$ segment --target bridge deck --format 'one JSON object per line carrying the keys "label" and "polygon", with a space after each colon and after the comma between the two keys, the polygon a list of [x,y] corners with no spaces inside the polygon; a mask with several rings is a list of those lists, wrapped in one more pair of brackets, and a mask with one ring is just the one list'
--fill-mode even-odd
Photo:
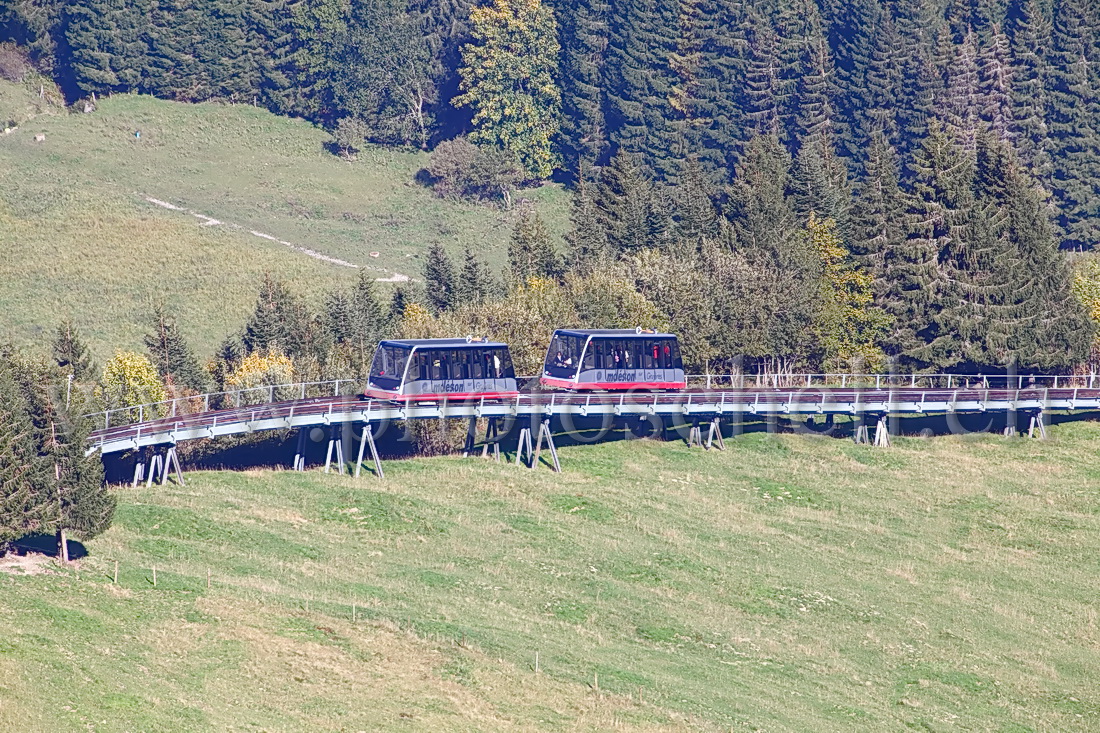
{"label": "bridge deck", "polygon": [[355,397],[313,398],[191,414],[102,429],[90,435],[91,449],[105,454],[150,446],[173,445],[182,441],[271,430],[349,423],[378,423],[397,420],[487,417],[511,418],[544,416],[564,418],[609,415],[641,416],[658,415],[687,420],[755,415],[848,415],[1007,412],[1039,412],[1051,410],[1100,410],[1100,388],[971,389],[841,389],[816,387],[797,389],[707,390],[670,393],[639,392],[620,394],[530,393],[506,400],[475,400],[404,405]]}

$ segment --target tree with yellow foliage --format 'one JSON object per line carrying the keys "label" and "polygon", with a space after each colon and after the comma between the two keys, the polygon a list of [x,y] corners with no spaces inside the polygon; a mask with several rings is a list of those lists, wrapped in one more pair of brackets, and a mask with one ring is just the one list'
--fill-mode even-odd
{"label": "tree with yellow foliage", "polygon": [[226,391],[250,390],[241,392],[239,404],[245,405],[266,403],[272,398],[276,400],[292,399],[298,396],[297,391],[293,389],[272,389],[266,390],[261,388],[289,384],[295,382],[295,370],[293,361],[280,351],[273,349],[255,351],[242,359],[239,364],[226,378]]}
{"label": "tree with yellow foliage", "polygon": [[471,142],[491,145],[511,152],[530,178],[547,179],[559,163],[551,145],[560,128],[561,96],[556,80],[559,49],[556,20],[550,7],[537,0],[495,0],[490,4],[474,8],[470,13],[472,43],[463,46],[462,93],[453,100],[454,106],[472,106],[475,129],[470,135]]}
{"label": "tree with yellow foliage", "polygon": [[841,239],[836,222],[830,218],[820,218],[811,211],[805,230],[812,250],[821,261],[825,304],[819,323],[819,336],[825,352],[823,361],[836,369],[848,369],[856,371],[878,371],[885,366],[885,357],[879,344],[890,323],[889,317],[873,305],[872,276],[858,267]]}
{"label": "tree with yellow foliage", "polygon": [[[117,352],[106,364],[100,385],[96,390],[96,396],[100,398],[107,409],[115,409],[161,402],[168,399],[166,389],[153,364],[146,356],[129,351]],[[146,419],[159,416],[160,412],[159,408],[146,408],[141,416]],[[138,413],[134,412],[132,416],[136,419]]]}

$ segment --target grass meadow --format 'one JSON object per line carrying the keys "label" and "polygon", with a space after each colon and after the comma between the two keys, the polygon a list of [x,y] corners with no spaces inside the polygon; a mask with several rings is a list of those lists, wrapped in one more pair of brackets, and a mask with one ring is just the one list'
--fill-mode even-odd
{"label": "grass meadow", "polygon": [[448,730],[1081,731],[1100,729],[1100,633],[1097,604],[1100,563],[1100,424],[1057,425],[1049,442],[991,436],[899,438],[886,450],[823,437],[745,434],[721,454],[648,439],[561,448],[564,474],[454,457],[388,462],[386,480],[272,470],[190,473],[187,486],[120,488],[117,522],[73,567],[35,575],[0,575],[0,730]]}
{"label": "grass meadow", "polygon": [[[178,313],[185,333],[202,353],[210,352],[225,334],[240,326],[252,306],[264,270],[289,279],[296,290],[319,303],[320,294],[355,278],[355,269],[325,263],[248,232],[254,230],[372,270],[381,279],[399,273],[419,278],[426,247],[439,242],[457,259],[467,246],[501,269],[517,211],[441,200],[414,180],[428,160],[427,153],[370,148],[351,164],[325,150],[329,135],[305,121],[278,117],[251,105],[181,104],[131,94],[104,98],[93,114],[67,114],[41,107],[32,90],[0,81],[0,118],[22,122],[14,132],[0,136],[0,301],[0,338],[26,343],[42,342],[60,319],[69,314],[88,335],[98,357],[105,358],[117,348],[139,348],[148,304],[161,298]],[[557,235],[567,228],[567,195],[556,185],[518,193],[537,207]],[[148,196],[215,219],[217,224],[147,202]]]}

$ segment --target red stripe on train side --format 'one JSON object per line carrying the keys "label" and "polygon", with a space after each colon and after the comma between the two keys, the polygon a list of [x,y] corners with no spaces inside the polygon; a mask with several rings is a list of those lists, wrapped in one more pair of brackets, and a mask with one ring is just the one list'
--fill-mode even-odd
{"label": "red stripe on train side", "polygon": [[406,395],[395,392],[371,389],[366,389],[362,395],[366,398],[405,402],[412,401],[437,401],[459,399],[479,399],[483,398],[492,399],[515,398],[520,393],[516,392],[480,392],[458,393],[437,393]]}
{"label": "red stripe on train side", "polygon": [[686,382],[585,382],[581,383],[545,377],[540,377],[540,384],[547,386],[577,391],[594,390],[621,391],[633,389],[662,389],[681,390],[686,388]]}

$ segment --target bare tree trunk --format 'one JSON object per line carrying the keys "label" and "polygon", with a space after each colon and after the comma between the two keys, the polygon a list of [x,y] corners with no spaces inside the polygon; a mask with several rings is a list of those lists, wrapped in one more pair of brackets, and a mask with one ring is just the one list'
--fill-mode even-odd
{"label": "bare tree trunk", "polygon": [[59,552],[59,557],[66,564],[70,562],[69,552],[68,551],[66,530],[62,528],[57,532]]}

